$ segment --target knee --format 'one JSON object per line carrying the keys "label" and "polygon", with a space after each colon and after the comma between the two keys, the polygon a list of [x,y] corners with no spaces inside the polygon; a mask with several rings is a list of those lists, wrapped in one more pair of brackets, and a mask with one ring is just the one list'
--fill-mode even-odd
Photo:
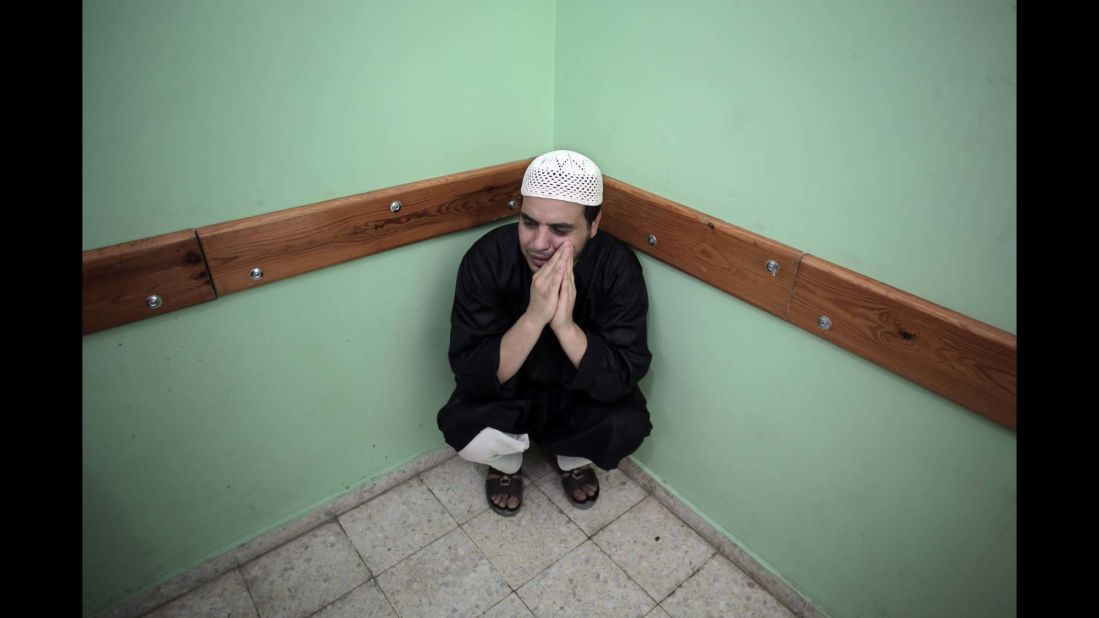
{"label": "knee", "polygon": [[626,408],[618,408],[609,413],[605,420],[613,442],[631,451],[637,448],[651,432],[652,427],[649,415],[646,409]]}

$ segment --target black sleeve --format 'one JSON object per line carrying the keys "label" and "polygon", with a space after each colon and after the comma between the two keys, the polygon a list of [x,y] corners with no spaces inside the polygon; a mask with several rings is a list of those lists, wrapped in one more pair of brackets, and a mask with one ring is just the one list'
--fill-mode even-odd
{"label": "black sleeve", "polygon": [[491,284],[492,274],[482,255],[472,250],[463,257],[458,271],[451,322],[449,361],[459,387],[472,396],[481,399],[497,399],[514,396],[516,381],[514,376],[501,386],[497,378],[501,340],[511,325],[503,304],[500,292]]}
{"label": "black sleeve", "polygon": [[595,400],[609,402],[620,400],[634,390],[638,381],[647,373],[652,357],[647,346],[647,291],[639,264],[634,257],[632,267],[622,273],[602,292],[607,300],[598,312],[595,323],[585,330],[588,344],[574,375],[565,386],[570,389],[584,391]]}

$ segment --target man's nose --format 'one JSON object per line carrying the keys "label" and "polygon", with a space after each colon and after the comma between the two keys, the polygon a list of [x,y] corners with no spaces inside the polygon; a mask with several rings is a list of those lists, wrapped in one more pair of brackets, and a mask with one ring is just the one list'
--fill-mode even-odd
{"label": "man's nose", "polygon": [[548,251],[552,245],[552,236],[548,227],[540,227],[534,239],[534,247],[537,251],[542,252]]}

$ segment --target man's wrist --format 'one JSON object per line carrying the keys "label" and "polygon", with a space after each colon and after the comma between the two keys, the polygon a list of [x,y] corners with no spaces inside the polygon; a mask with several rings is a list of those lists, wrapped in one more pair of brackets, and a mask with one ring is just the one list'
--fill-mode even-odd
{"label": "man's wrist", "polygon": [[521,315],[517,322],[524,328],[534,331],[540,332],[550,321],[543,321],[528,310]]}
{"label": "man's wrist", "polygon": [[578,367],[587,349],[587,336],[584,330],[571,320],[569,322],[553,329],[556,336],[562,348],[566,355],[572,363],[574,367]]}
{"label": "man's wrist", "polygon": [[570,319],[566,322],[561,324],[554,324],[551,320],[550,326],[554,333],[559,336],[571,334],[576,330],[580,330],[576,323]]}

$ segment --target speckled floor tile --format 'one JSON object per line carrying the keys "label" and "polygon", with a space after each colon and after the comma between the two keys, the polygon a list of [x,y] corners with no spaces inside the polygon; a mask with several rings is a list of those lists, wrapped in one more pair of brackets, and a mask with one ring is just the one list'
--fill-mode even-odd
{"label": "speckled floor tile", "polygon": [[419,478],[413,478],[387,492],[340,516],[338,520],[373,573],[379,574],[442,536],[457,526],[455,521]]}
{"label": "speckled floor tile", "polygon": [[178,598],[146,615],[146,618],[176,618],[228,616],[246,618],[259,616],[246,587],[244,579],[238,568],[227,573]]}
{"label": "speckled floor tile", "polygon": [[719,554],[724,556],[751,578],[767,589],[778,601],[799,615],[809,616],[813,618],[824,618],[817,608],[807,605],[807,601],[794,587],[772,572],[700,514],[687,506],[653,478],[635,462],[630,457],[622,459],[619,465],[620,469],[643,488],[650,492],[653,497],[716,549]]}
{"label": "speckled floor tile", "polygon": [[514,592],[502,601],[483,614],[483,618],[533,618],[533,614],[529,610],[522,602]]}
{"label": "speckled floor tile", "polygon": [[461,457],[456,456],[421,475],[423,481],[455,520],[461,524],[489,509],[485,494],[485,483],[488,467],[463,460]]}
{"label": "speckled floor tile", "polygon": [[715,554],[716,550],[657,501],[650,496],[591,538],[602,549],[658,602],[662,600]]}
{"label": "speckled floor tile", "polygon": [[661,604],[673,618],[713,617],[734,616],[749,618],[794,618],[794,614],[758,585],[722,555],[716,555],[665,600]]}
{"label": "speckled floor tile", "polygon": [[617,618],[628,616],[643,617],[656,603],[591,541],[587,541],[519,589],[516,593],[537,617],[580,616],[588,618]]}
{"label": "speckled floor tile", "polygon": [[559,474],[552,474],[543,477],[536,482],[546,495],[560,508],[589,536],[599,531],[646,497],[647,493],[635,482],[619,470],[606,471],[593,466],[600,485],[598,501],[588,509],[579,509],[574,506],[566,495]]}
{"label": "speckled floor tile", "polygon": [[[273,532],[261,536],[146,593],[98,613],[97,618],[167,618],[179,616],[304,617],[323,618],[421,616],[644,616],[648,618],[681,618],[689,616],[814,617],[825,615],[695,512],[682,503],[627,457],[616,471],[597,470],[603,495],[592,510],[575,509],[564,494],[557,474],[537,444],[524,455],[526,501],[519,517],[502,518],[490,511],[484,497],[485,466],[463,461],[447,446],[385,478],[369,484]],[[376,579],[363,555],[372,555],[377,563]]]}
{"label": "speckled floor tile", "polygon": [[460,527],[452,531],[440,539],[380,575],[376,580],[399,615],[420,617],[477,615],[487,610],[506,597],[511,591],[502,577],[469,539]]}
{"label": "speckled floor tile", "polygon": [[371,575],[344,532],[335,522],[329,522],[242,566],[241,570],[260,615],[264,618],[303,617],[313,613],[367,581]]}
{"label": "speckled floor tile", "polygon": [[514,517],[503,517],[490,509],[463,526],[470,537],[512,588],[521,586],[542,570],[586,540],[586,535],[534,485],[530,479],[525,479],[523,505]]}
{"label": "speckled floor tile", "polygon": [[313,615],[313,618],[397,618],[396,614],[375,581],[371,580],[329,605],[319,612]]}

